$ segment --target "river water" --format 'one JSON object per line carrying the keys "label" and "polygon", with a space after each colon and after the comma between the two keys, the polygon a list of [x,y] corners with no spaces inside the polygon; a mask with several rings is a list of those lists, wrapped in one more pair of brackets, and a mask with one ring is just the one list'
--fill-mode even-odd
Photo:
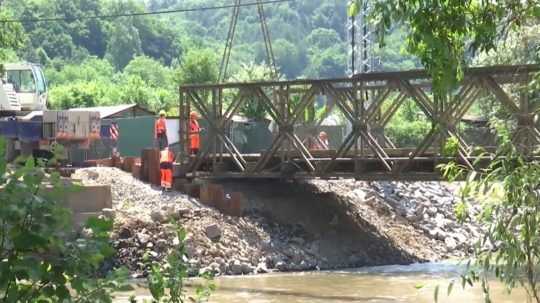
{"label": "river water", "polygon": [[[292,303],[323,302],[337,303],[354,302],[385,303],[430,303],[434,302],[434,290],[438,284],[440,289],[439,302],[484,302],[480,287],[461,289],[460,283],[456,283],[450,296],[445,295],[451,278],[459,276],[460,266],[448,263],[438,263],[436,264],[420,264],[405,266],[387,266],[357,269],[342,271],[320,272],[289,274],[272,274],[255,276],[233,277],[224,277],[216,279],[217,290],[212,296],[210,301],[219,303],[230,302],[240,303],[245,302],[255,303],[288,302]],[[504,286],[497,282],[492,282],[491,286],[493,303],[522,303],[527,301],[523,290],[518,289],[509,294],[505,290]],[[147,297],[146,290],[140,289],[135,292],[139,298]]]}

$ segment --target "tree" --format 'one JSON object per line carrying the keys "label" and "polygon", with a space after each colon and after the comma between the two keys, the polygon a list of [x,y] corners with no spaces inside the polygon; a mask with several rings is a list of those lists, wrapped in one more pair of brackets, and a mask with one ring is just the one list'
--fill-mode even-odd
{"label": "tree", "polygon": [[[297,46],[283,39],[277,39],[273,44],[273,48],[276,62],[279,72],[283,74],[287,79],[293,79],[297,77],[302,68],[305,64],[307,60],[305,52],[303,51]],[[267,61],[265,60],[261,60],[262,58],[266,58],[266,54],[264,48],[261,43],[258,54],[257,58],[261,61]],[[267,64],[269,62],[264,62]]]}
{"label": "tree", "polygon": [[212,83],[217,82],[218,72],[217,65],[218,67],[218,60],[215,52],[210,49],[198,49],[194,48],[187,51],[187,53],[183,56],[178,69],[177,70],[177,79],[180,84],[195,84]]}
{"label": "tree", "polygon": [[[14,50],[22,46],[24,40],[23,29],[21,25],[16,23],[3,23],[0,27],[0,74],[3,69],[1,62],[8,58],[13,56]],[[12,16],[10,11],[3,8],[0,1],[0,20],[10,19]]]}
{"label": "tree", "polygon": [[[30,157],[20,166],[8,166],[4,159],[5,141],[0,139],[0,184],[3,188],[0,192],[0,261],[0,302],[46,302],[107,303],[113,302],[113,293],[130,288],[126,283],[128,274],[127,270],[121,269],[102,274],[103,262],[114,254],[109,235],[114,223],[106,219],[90,218],[79,233],[73,228],[71,214],[62,201],[65,194],[78,188],[67,185],[58,172],[46,173],[43,161]],[[195,296],[186,296],[185,281],[187,274],[185,239],[185,233],[178,227],[176,232],[178,243],[171,251],[162,264],[154,263],[148,279],[151,293],[155,302],[179,303],[188,300],[192,302],[205,302],[215,288],[213,284],[211,275],[203,275],[206,281],[205,285],[198,287]],[[55,154],[62,154],[62,147],[56,146]]]}
{"label": "tree", "polygon": [[105,91],[106,87],[95,81],[91,81],[87,82],[77,82],[53,87],[50,91],[50,103],[52,108],[57,109],[67,109],[89,107],[94,107],[99,105],[103,102],[107,92]]}
{"label": "tree", "polygon": [[116,22],[112,28],[110,33],[111,39],[107,49],[106,56],[117,69],[121,70],[135,57],[142,54],[142,46],[138,30],[128,22]]}
{"label": "tree", "polygon": [[[463,197],[473,197],[481,202],[482,209],[479,218],[486,232],[476,247],[470,262],[470,271],[462,277],[462,286],[480,281],[486,297],[486,302],[491,302],[489,295],[489,275],[493,274],[510,289],[523,285],[531,301],[540,302],[538,282],[540,261],[540,235],[538,227],[540,220],[540,198],[538,194],[540,175],[540,164],[530,157],[529,151],[518,149],[513,145],[509,135],[512,131],[511,127],[498,127],[500,149],[492,157],[491,164],[485,169],[468,171],[455,162],[441,167],[445,175],[451,179],[468,174],[468,182],[462,192]],[[497,39],[504,39],[510,29],[519,29],[530,20],[540,16],[540,5],[533,1],[400,1],[375,1],[374,17],[379,23],[379,28],[387,30],[397,23],[404,23],[410,27],[406,46],[410,53],[418,56],[434,80],[436,98],[444,98],[461,78],[467,62],[465,56],[468,49],[471,53],[497,50]],[[469,215],[466,200],[456,206],[457,215],[464,220]],[[457,154],[457,139],[450,138],[444,154]],[[355,15],[362,1],[350,1],[349,15]]]}
{"label": "tree", "polygon": [[60,59],[55,59],[50,61],[45,71],[49,85],[54,86],[64,85],[76,82],[86,82],[90,81],[105,82],[111,81],[115,74],[114,68],[109,61],[95,57],[91,57],[79,64],[73,64]]}
{"label": "tree", "polygon": [[319,28],[312,31],[311,33],[306,39],[307,44],[310,49],[321,50],[327,49],[342,43],[340,38],[337,32],[332,29]]}
{"label": "tree", "polygon": [[304,72],[305,75],[311,78],[329,78],[344,77],[346,68],[346,51],[341,45],[337,45],[333,47],[323,51],[319,50],[312,53],[309,58],[310,63],[307,68]]}
{"label": "tree", "polygon": [[146,56],[138,56],[132,59],[129,63],[124,69],[123,73],[128,76],[131,75],[135,76],[136,75],[140,77],[147,85],[154,87],[166,87],[168,88],[172,86],[172,71],[168,68],[164,66],[159,62],[153,59]]}
{"label": "tree", "polygon": [[[231,80],[235,82],[249,82],[271,80],[273,75],[272,68],[266,65],[259,65],[252,63],[248,64],[244,64],[236,74],[231,77]],[[265,105],[260,102],[256,98],[245,101],[239,112],[248,118],[257,119],[262,119],[266,117],[267,111]]]}
{"label": "tree", "polygon": [[[539,5],[532,1],[515,1],[511,0],[493,1],[456,0],[446,1],[433,1],[381,0],[374,2],[372,17],[376,23],[381,44],[384,45],[385,34],[396,24],[405,24],[409,29],[406,43],[408,52],[418,57],[431,76],[437,93],[442,96],[454,87],[463,76],[463,71],[466,65],[465,57],[468,50],[473,53],[484,52],[495,49],[497,40],[504,37],[510,28],[518,28],[527,23],[528,19],[540,16]],[[354,0],[349,3],[349,15],[357,15],[362,4],[362,0]]]}

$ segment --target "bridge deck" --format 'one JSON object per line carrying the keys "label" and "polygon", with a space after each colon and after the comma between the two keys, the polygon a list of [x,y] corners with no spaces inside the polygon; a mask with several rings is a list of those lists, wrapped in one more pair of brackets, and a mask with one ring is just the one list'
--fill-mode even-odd
{"label": "bridge deck", "polygon": [[[201,163],[198,170],[194,172],[189,169],[197,159],[196,155],[184,160],[184,164],[177,165],[177,174],[191,178],[220,178],[224,179],[241,178],[265,178],[269,179],[286,178],[304,179],[319,178],[329,179],[344,178],[351,178],[368,181],[383,180],[426,181],[443,179],[437,166],[457,159],[438,157],[433,153],[428,153],[422,156],[410,158],[407,153],[399,153],[395,150],[393,155],[387,159],[393,169],[389,170],[373,155],[359,155],[355,157],[351,153],[338,159],[330,156],[309,159],[316,169],[309,172],[304,161],[301,157],[291,157],[285,161],[279,156],[273,155],[268,162],[267,170],[255,171],[256,165],[264,155],[258,154],[241,154],[246,161],[246,171],[240,171],[235,164],[233,156],[229,154],[217,155],[212,154]],[[479,166],[487,166],[490,161],[490,157],[468,157],[469,162],[474,162]],[[325,171],[327,164],[334,164],[331,171]],[[328,155],[334,154],[336,151],[328,151]]]}

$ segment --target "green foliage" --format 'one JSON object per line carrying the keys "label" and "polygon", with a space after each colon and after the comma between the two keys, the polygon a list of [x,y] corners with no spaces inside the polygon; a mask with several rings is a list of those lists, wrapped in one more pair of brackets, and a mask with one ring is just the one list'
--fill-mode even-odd
{"label": "green foliage", "polygon": [[113,63],[118,70],[122,70],[134,57],[142,54],[142,45],[137,28],[136,28],[128,23],[127,24],[121,21],[118,21],[112,25],[111,36],[111,40],[107,50],[106,57],[109,61]]}
{"label": "green foliage", "polygon": [[95,57],[90,57],[79,64],[74,64],[61,60],[57,59],[50,61],[45,71],[47,77],[48,85],[55,86],[65,85],[76,82],[89,82],[93,81],[103,83],[111,80],[115,74],[114,67],[107,60],[103,60]]}
{"label": "green foliage", "polygon": [[343,77],[341,71],[346,68],[346,60],[347,60],[345,48],[340,45],[337,45],[321,52],[313,52],[309,57],[309,65],[305,72],[306,76],[313,78],[332,78]]}
{"label": "green foliage", "polygon": [[60,201],[63,193],[68,189],[56,172],[48,176],[41,167],[35,165],[36,161],[31,157],[26,160],[23,166],[16,168],[8,167],[4,159],[5,142],[0,141],[0,185],[3,189],[0,193],[0,253],[0,302],[112,302],[111,292],[118,290],[127,274],[125,271],[116,271],[105,277],[100,274],[103,261],[112,256],[113,251],[109,243],[109,233],[112,227],[111,222],[95,218],[89,220],[86,225],[86,237],[80,238],[72,232],[71,215]]}
{"label": "green foliage", "polygon": [[[77,63],[85,61],[87,57],[107,58],[119,72],[136,56],[144,55],[154,59],[169,67],[176,67],[179,63],[187,61],[185,56],[189,49],[210,49],[214,57],[221,58],[231,10],[211,10],[177,15],[124,17],[126,18],[93,19],[53,22],[44,24],[38,23],[23,23],[24,29],[30,38],[19,52],[19,56],[25,60],[48,64],[50,60],[60,59]],[[346,21],[346,1],[336,1],[331,3],[321,0],[301,0],[294,3],[273,4],[266,7],[267,21],[279,70],[290,79],[305,75],[309,65],[315,58],[308,59],[308,48],[312,42],[307,38],[328,34],[332,35],[331,39],[338,40],[333,44],[318,44],[317,47],[324,51],[340,44],[339,51],[344,46],[347,36],[344,25]],[[36,18],[54,16],[74,18],[81,16],[125,13],[134,12],[138,13],[159,8],[161,10],[190,7],[212,6],[229,3],[224,0],[215,1],[211,0],[181,1],[177,0],[154,1],[129,0],[125,1],[85,0],[32,0],[28,1],[6,0],[6,4],[14,13],[15,18]],[[235,43],[232,54],[230,69],[232,73],[240,69],[242,64],[248,62],[264,64],[266,59],[257,11],[254,7],[242,8],[237,28]],[[326,71],[308,70],[313,75],[326,74],[345,76],[346,50],[341,57],[326,55],[326,62],[332,57],[331,64],[320,64]]]}
{"label": "green foliage", "polygon": [[50,107],[58,109],[64,109],[86,107],[91,107],[99,105],[107,92],[105,90],[106,87],[97,82],[92,81],[90,82],[78,82],[61,86],[53,87],[50,92],[51,98]]}
{"label": "green foliage", "polygon": [[411,147],[418,146],[424,138],[431,128],[431,122],[423,115],[419,114],[420,110],[417,105],[410,101],[408,101],[403,103],[401,107],[396,112],[385,129],[385,133],[396,146],[403,147]]}
{"label": "green foliage", "polygon": [[[20,24],[12,23],[3,23],[0,27],[0,73],[3,69],[2,62],[10,57],[12,58],[14,50],[21,47],[24,41],[23,29]],[[12,15],[10,11],[1,7],[1,1],[0,4],[0,20],[10,19]]]}
{"label": "green foliage", "polygon": [[90,58],[78,65],[69,63],[56,59],[51,62],[50,67],[45,70],[51,83],[50,96],[50,103],[52,108],[62,109],[79,107],[113,105],[118,104],[136,103],[152,110],[158,110],[163,109],[168,110],[176,108],[177,95],[173,79],[174,75],[173,70],[146,56],[140,56],[134,58],[125,68],[123,73],[115,72],[114,67],[106,60],[94,58]]}
{"label": "green foliage", "polygon": [[463,76],[467,47],[473,52],[486,52],[497,48],[496,42],[498,38],[505,37],[509,29],[519,28],[529,20],[537,18],[540,12],[538,4],[533,1],[515,1],[511,0],[497,1],[478,1],[468,0],[434,1],[380,0],[374,2],[373,20],[376,22],[381,45],[384,45],[385,34],[397,24],[405,24],[410,29],[406,40],[407,50],[412,54],[417,56],[433,78],[435,90],[439,94],[444,94],[450,91]]}
{"label": "green foliage", "polygon": [[[279,68],[279,72],[286,76],[289,79],[293,79],[299,76],[307,61],[305,51],[292,43],[284,39],[278,39],[273,42],[274,54],[276,59],[276,63]],[[258,55],[259,62],[263,62],[267,64],[264,53],[262,49],[262,43]]]}
{"label": "green foliage", "polygon": [[336,31],[327,29],[317,29],[308,36],[306,40],[308,47],[308,66],[305,71],[305,75],[311,78],[323,78],[342,77],[346,67],[347,57],[347,51],[344,43],[340,39]]}
{"label": "green foliage", "polygon": [[[249,64],[244,64],[241,68],[236,74],[231,77],[231,80],[235,82],[249,82],[271,80],[272,78],[272,69],[268,66],[251,63]],[[267,110],[263,104],[257,101],[259,99],[247,99],[244,103],[239,112],[245,116],[254,119],[258,120],[262,119],[266,117]]]}
{"label": "green foliage", "polygon": [[[185,280],[188,276],[188,268],[186,262],[186,250],[185,243],[186,233],[181,227],[175,227],[177,245],[167,257],[165,264],[160,264],[156,263],[152,264],[150,272],[147,278],[148,287],[153,298],[152,303],[181,303],[189,299],[190,302],[206,302],[215,288],[212,275],[206,273],[200,277],[204,280],[204,284],[200,285],[196,288],[194,296],[188,296],[186,292],[186,287]],[[130,302],[136,302],[136,299],[132,298]]]}
{"label": "green foliage", "polygon": [[492,274],[507,286],[510,290],[519,286],[523,287],[527,292],[529,301],[540,302],[539,292],[540,288],[537,281],[540,265],[540,224],[540,200],[538,196],[538,189],[540,185],[540,164],[536,161],[532,161],[517,150],[510,140],[507,131],[500,134],[500,147],[491,163],[486,169],[479,171],[467,171],[465,167],[461,167],[447,170],[452,172],[450,176],[468,174],[467,181],[462,190],[462,201],[456,205],[456,214],[461,221],[470,218],[469,205],[471,199],[480,203],[482,207],[477,219],[482,225],[487,234],[480,239],[468,264],[468,272],[462,276],[462,286],[480,283],[484,292],[486,302],[491,302],[489,288],[489,279]]}
{"label": "green foliage", "polygon": [[347,12],[349,17],[354,17],[358,15],[361,10],[363,2],[364,1],[358,0],[350,0],[348,6],[348,10]]}
{"label": "green foliage", "polygon": [[183,58],[177,71],[177,79],[182,84],[194,84],[213,83],[217,82],[218,72],[218,61],[216,53],[210,49],[189,49]]}
{"label": "green foliage", "polygon": [[458,138],[454,137],[449,137],[446,141],[443,147],[442,154],[443,156],[448,157],[455,157],[458,155],[459,151],[459,142]]}

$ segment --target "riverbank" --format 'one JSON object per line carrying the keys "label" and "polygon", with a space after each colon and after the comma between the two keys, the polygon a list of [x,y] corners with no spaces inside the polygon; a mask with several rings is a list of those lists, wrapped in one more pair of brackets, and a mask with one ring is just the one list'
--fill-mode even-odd
{"label": "riverbank", "polygon": [[111,184],[114,208],[106,213],[115,217],[113,244],[117,250],[114,265],[127,267],[135,278],[146,276],[149,261],[161,261],[176,242],[171,223],[177,223],[187,230],[186,248],[191,275],[210,270],[218,275],[232,275],[288,271],[320,270],[433,261],[466,254],[480,231],[473,223],[458,225],[453,214],[454,197],[451,189],[445,184],[424,182],[420,183],[393,183],[385,182],[367,183],[345,180],[300,182],[261,181],[229,182],[223,184],[226,190],[241,191],[247,198],[243,207],[245,211],[242,217],[231,217],[201,204],[195,199],[179,193],[165,193],[135,179],[131,175],[113,168],[90,168],[77,171],[73,177],[87,184]]}

